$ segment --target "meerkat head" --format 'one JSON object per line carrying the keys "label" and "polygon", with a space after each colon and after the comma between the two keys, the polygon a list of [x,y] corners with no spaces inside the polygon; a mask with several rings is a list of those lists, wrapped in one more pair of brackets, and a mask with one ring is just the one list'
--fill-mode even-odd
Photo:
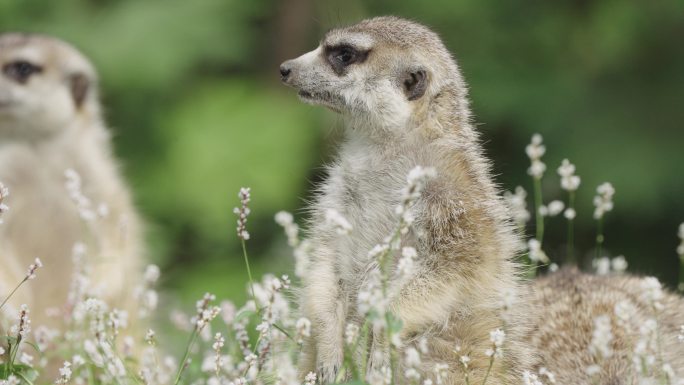
{"label": "meerkat head", "polygon": [[300,98],[307,103],[323,105],[333,110],[347,115],[354,120],[369,123],[370,125],[393,129],[404,127],[412,121],[421,120],[414,115],[424,112],[447,89],[452,99],[465,99],[465,90],[456,64],[438,36],[425,26],[406,20],[394,17],[376,17],[345,28],[335,29],[327,33],[317,48],[297,58],[285,62],[279,67],[283,83],[298,90]]}
{"label": "meerkat head", "polygon": [[0,135],[5,139],[30,139],[34,140],[58,134],[79,119],[92,119],[99,116],[96,86],[96,74],[90,62],[74,48],[66,43],[57,39],[44,36],[14,33],[0,35]]}

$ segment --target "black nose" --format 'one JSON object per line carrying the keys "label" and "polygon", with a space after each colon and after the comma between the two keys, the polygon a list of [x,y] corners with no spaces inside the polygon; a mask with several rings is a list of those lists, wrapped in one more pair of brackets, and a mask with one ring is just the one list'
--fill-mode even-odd
{"label": "black nose", "polygon": [[291,69],[287,66],[284,64],[283,63],[280,67],[280,71],[281,77],[282,80],[286,80],[287,78],[290,74],[291,73]]}

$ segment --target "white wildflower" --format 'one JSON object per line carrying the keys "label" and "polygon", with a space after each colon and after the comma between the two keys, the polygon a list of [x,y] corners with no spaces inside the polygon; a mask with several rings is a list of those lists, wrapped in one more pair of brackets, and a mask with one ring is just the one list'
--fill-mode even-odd
{"label": "white wildflower", "polygon": [[59,374],[60,374],[59,378],[54,382],[57,384],[64,384],[68,383],[71,378],[72,372],[71,368],[71,364],[69,361],[65,361],[63,365],[59,370]]}
{"label": "white wildflower", "polygon": [[592,377],[597,374],[600,373],[601,369],[601,367],[600,366],[596,364],[594,364],[587,366],[585,369],[586,374]]}
{"label": "white wildflower", "polygon": [[316,380],[317,378],[316,373],[312,372],[310,372],[305,376],[305,380],[304,385],[314,385],[316,384]]}
{"label": "white wildflower", "polygon": [[344,337],[345,335],[345,341],[347,345],[352,345],[356,340],[359,333],[359,327],[356,325],[350,323],[346,325],[345,332]]}
{"label": "white wildflower", "polygon": [[20,305],[19,317],[17,323],[10,328],[10,333],[15,335],[19,338],[25,339],[31,331],[31,321],[29,317],[29,307],[25,304]]}
{"label": "white wildflower", "polygon": [[548,379],[548,383],[553,384],[557,383],[556,382],[555,375],[545,367],[541,367],[539,370],[539,376],[544,376]]}
{"label": "white wildflower", "polygon": [[246,229],[247,216],[250,214],[250,210],[248,206],[250,199],[250,188],[244,188],[244,187],[239,190],[238,197],[240,198],[241,204],[240,208],[234,207],[233,212],[238,216],[237,225],[237,234],[240,239],[244,241],[249,240],[250,236]]}
{"label": "white wildflower", "polygon": [[580,177],[575,175],[575,167],[568,159],[564,159],[561,165],[557,171],[561,178],[561,186],[563,190],[570,191],[576,191],[580,184]]}
{"label": "white wildflower", "polygon": [[293,248],[298,246],[300,242],[298,237],[299,231],[299,227],[294,221],[293,215],[291,213],[284,211],[280,211],[275,215],[275,219],[276,223],[283,227],[288,241],[288,245]]}
{"label": "white wildflower", "polygon": [[613,209],[613,197],[615,193],[615,189],[613,187],[610,183],[606,182],[598,186],[597,190],[597,194],[594,198],[593,202],[595,207],[594,216],[595,219],[601,219],[605,214]]}
{"label": "white wildflower", "polygon": [[611,357],[613,353],[612,346],[613,336],[610,317],[607,315],[602,315],[594,318],[594,328],[592,333],[592,337],[589,348],[590,353],[595,357],[603,359]]}
{"label": "white wildflower", "polygon": [[14,375],[12,374],[8,376],[6,380],[0,380],[0,385],[19,385],[22,383],[20,379]]}
{"label": "white wildflower", "polygon": [[84,365],[86,362],[84,358],[80,355],[77,354],[72,357],[72,362],[75,367],[78,367]]}
{"label": "white wildflower", "polygon": [[634,358],[635,367],[643,374],[647,373],[652,369],[656,362],[656,357],[658,353],[658,323],[654,318],[650,318],[643,322],[642,322],[639,328],[639,338],[634,347]]}
{"label": "white wildflower", "polygon": [[640,285],[642,293],[641,294],[641,298],[653,306],[655,310],[661,310],[665,307],[661,302],[664,297],[664,293],[662,290],[662,286],[658,279],[654,277],[647,277],[642,279]]}
{"label": "white wildflower", "polygon": [[565,206],[563,202],[559,200],[554,200],[548,204],[548,216],[552,217],[556,216],[562,212],[563,212]]}
{"label": "white wildflower", "polygon": [[538,209],[538,213],[543,217],[545,217],[549,216],[549,210],[547,206],[545,205],[540,205]]}
{"label": "white wildflower", "polygon": [[144,280],[149,284],[153,284],[157,282],[160,276],[160,270],[158,266],[153,264],[151,264],[146,267],[144,274]]}
{"label": "white wildflower", "polygon": [[34,263],[30,264],[25,277],[25,280],[29,280],[34,279],[36,275],[35,274],[36,270],[42,267],[43,265],[40,259],[39,258],[35,258]]}
{"label": "white wildflower", "polygon": [[448,374],[449,365],[444,363],[436,363],[434,366],[433,370],[435,374],[435,378],[436,384],[443,384],[446,379],[448,379],[449,373]]}
{"label": "white wildflower", "polygon": [[517,186],[514,193],[506,191],[504,194],[505,202],[509,211],[510,215],[517,227],[523,228],[530,218],[530,214],[527,208],[527,194],[524,188],[520,186]]}
{"label": "white wildflower", "polygon": [[[5,198],[9,196],[9,191],[0,181],[0,215],[1,215],[8,211],[9,207],[4,203],[3,202]],[[3,222],[1,217],[0,220],[0,224],[4,223]]]}
{"label": "white wildflower", "polygon": [[675,372],[672,366],[668,363],[664,363],[661,368],[663,373],[664,373],[668,380],[667,384],[668,383],[672,383],[675,380],[676,376]]}
{"label": "white wildflower", "polygon": [[302,344],[305,338],[311,337],[311,321],[306,318],[299,318],[296,322],[295,326],[296,332],[295,340],[298,344]]}
{"label": "white wildflower", "polygon": [[523,384],[526,385],[544,385],[538,377],[537,375],[528,371],[524,371],[523,374]]}
{"label": "white wildflower", "polygon": [[214,358],[214,372],[218,378],[220,370],[224,363],[223,358],[221,354],[221,350],[224,346],[225,342],[225,338],[223,337],[221,333],[216,333],[214,337],[214,343],[211,345],[215,353]]}
{"label": "white wildflower", "polygon": [[616,257],[611,260],[611,265],[612,271],[619,274],[625,272],[628,266],[628,264],[624,256],[621,255]]}
{"label": "white wildflower", "polygon": [[155,345],[155,334],[154,330],[150,329],[148,329],[145,336],[145,342],[149,344],[150,345]]}
{"label": "white wildflower", "polygon": [[503,345],[505,338],[505,332],[501,329],[497,329],[490,332],[490,340],[492,344],[491,348],[490,348],[485,351],[485,355],[489,357],[494,357],[501,358],[503,355],[502,345]]}
{"label": "white wildflower", "polygon": [[414,347],[410,347],[405,350],[405,357],[404,361],[406,366],[409,367],[417,368],[421,365],[421,361],[420,354],[417,349],[413,348]]}
{"label": "white wildflower", "polygon": [[404,377],[409,380],[413,383],[415,382],[416,383],[420,380],[421,376],[420,372],[417,369],[409,367],[411,368],[407,368],[404,372]]}
{"label": "white wildflower", "polygon": [[327,209],[325,214],[325,218],[326,224],[334,229],[337,234],[342,235],[349,234],[353,228],[349,221],[340,214],[337,210],[333,209]]}
{"label": "white wildflower", "polygon": [[367,381],[369,385],[392,385],[392,373],[390,368],[386,366],[380,367],[382,368],[374,369],[370,370],[367,376]]}
{"label": "white wildflower", "polygon": [[429,351],[427,338],[425,337],[421,337],[418,341],[418,348],[421,354],[424,354],[422,355],[428,354]]}
{"label": "white wildflower", "polygon": [[368,315],[372,310],[376,316],[376,320],[381,321],[385,319],[384,315],[389,305],[388,301],[383,293],[382,286],[382,276],[379,269],[372,269],[369,273],[365,284],[359,292],[357,300],[359,313],[363,315]]}
{"label": "white wildflower", "polygon": [[546,169],[546,165],[541,161],[541,158],[544,154],[546,149],[544,145],[542,144],[543,140],[541,134],[534,134],[530,144],[526,146],[526,152],[531,161],[531,165],[528,170],[528,174],[532,176],[536,179],[540,179],[543,175]]}
{"label": "white wildflower", "polygon": [[515,290],[511,288],[506,288],[501,292],[499,306],[502,310],[507,311],[514,308],[515,305],[518,301],[518,296]]}
{"label": "white wildflower", "polygon": [[464,355],[460,356],[459,360],[463,367],[466,369],[468,368],[468,365],[471,359],[470,358],[468,355]]}
{"label": "white wildflower", "polygon": [[93,207],[93,204],[90,199],[85,196],[82,191],[82,183],[80,174],[73,169],[67,169],[64,174],[66,179],[65,186],[68,194],[70,198],[75,204],[79,214],[82,219],[89,222],[95,220],[98,216],[97,209]]}
{"label": "white wildflower", "polygon": [[681,259],[684,261],[684,223],[679,224],[678,232],[678,236],[680,239],[680,243],[678,247],[677,248],[677,252]]}
{"label": "white wildflower", "polygon": [[631,332],[632,328],[632,321],[636,314],[637,310],[635,306],[629,300],[623,300],[616,303],[614,309],[614,313],[616,316],[616,320],[618,325],[629,332]]}
{"label": "white wildflower", "polygon": [[22,352],[20,357],[19,360],[21,363],[27,366],[32,366],[32,365],[34,358],[33,356],[25,352]]}
{"label": "white wildflower", "polygon": [[564,217],[569,220],[572,220],[576,218],[576,212],[574,208],[567,208],[564,212]]}
{"label": "white wildflower", "polygon": [[407,184],[402,190],[401,203],[396,207],[395,211],[402,221],[400,230],[402,235],[408,233],[408,227],[413,223],[414,219],[411,208],[417,199],[418,199],[428,180],[436,176],[435,168],[429,167],[416,166],[407,174]]}
{"label": "white wildflower", "polygon": [[221,317],[223,321],[226,325],[230,325],[234,322],[236,315],[236,308],[234,304],[230,301],[225,300],[220,303],[221,313]]}
{"label": "white wildflower", "polygon": [[534,238],[533,238],[528,241],[529,258],[534,262],[548,263],[549,259],[541,247],[541,243]]}
{"label": "white wildflower", "polygon": [[610,259],[607,257],[600,257],[602,258],[595,259],[591,262],[594,268],[597,275],[608,275],[610,272],[610,265],[611,267]]}
{"label": "white wildflower", "polygon": [[400,276],[405,277],[409,277],[413,272],[414,264],[414,260],[417,256],[417,252],[415,248],[411,247],[402,247],[402,258],[400,258],[397,264],[397,269]]}

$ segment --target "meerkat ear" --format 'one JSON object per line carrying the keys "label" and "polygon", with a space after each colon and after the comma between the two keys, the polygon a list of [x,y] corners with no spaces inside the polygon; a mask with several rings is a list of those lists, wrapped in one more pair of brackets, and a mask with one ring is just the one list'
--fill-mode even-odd
{"label": "meerkat ear", "polygon": [[90,81],[86,75],[81,73],[78,73],[70,75],[69,80],[72,97],[77,108],[82,107],[90,88]]}
{"label": "meerkat ear", "polygon": [[412,101],[421,98],[424,94],[427,88],[427,84],[428,80],[426,71],[422,69],[419,69],[406,72],[404,76],[403,83],[408,100]]}

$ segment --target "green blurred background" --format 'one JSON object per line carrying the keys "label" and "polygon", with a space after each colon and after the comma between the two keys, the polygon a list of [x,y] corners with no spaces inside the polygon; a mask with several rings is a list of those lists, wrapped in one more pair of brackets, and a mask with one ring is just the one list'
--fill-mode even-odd
{"label": "green blurred background", "polygon": [[[684,4],[681,0],[527,1],[377,1],[251,0],[0,0],[0,30],[42,32],[69,40],[91,58],[99,70],[106,117],[115,134],[116,151],[147,223],[151,260],[162,266],[169,300],[186,302],[208,291],[242,301],[246,279],[232,208],[238,204],[238,187],[252,187],[252,213],[248,227],[252,237],[248,245],[257,273],[291,271],[292,255],[272,217],[279,209],[293,211],[300,222],[313,183],[322,179],[321,165],[332,157],[341,122],[332,112],[301,104],[294,93],[279,84],[278,63],[312,49],[326,30],[374,15],[394,14],[418,20],[436,30],[456,57],[471,88],[472,107],[488,154],[494,159],[498,182],[509,191],[519,184],[531,191],[524,148],[533,133],[543,133],[547,147],[544,199],[564,198],[555,170],[565,156],[575,163],[582,182],[578,197],[578,250],[590,258],[594,235],[591,200],[599,183],[610,180],[617,190],[615,211],[607,215],[606,246],[611,255],[625,254],[632,271],[656,275],[673,287],[677,279],[676,230],[684,218],[684,48]],[[563,257],[565,235],[564,218],[550,219],[546,248],[553,259]]]}

